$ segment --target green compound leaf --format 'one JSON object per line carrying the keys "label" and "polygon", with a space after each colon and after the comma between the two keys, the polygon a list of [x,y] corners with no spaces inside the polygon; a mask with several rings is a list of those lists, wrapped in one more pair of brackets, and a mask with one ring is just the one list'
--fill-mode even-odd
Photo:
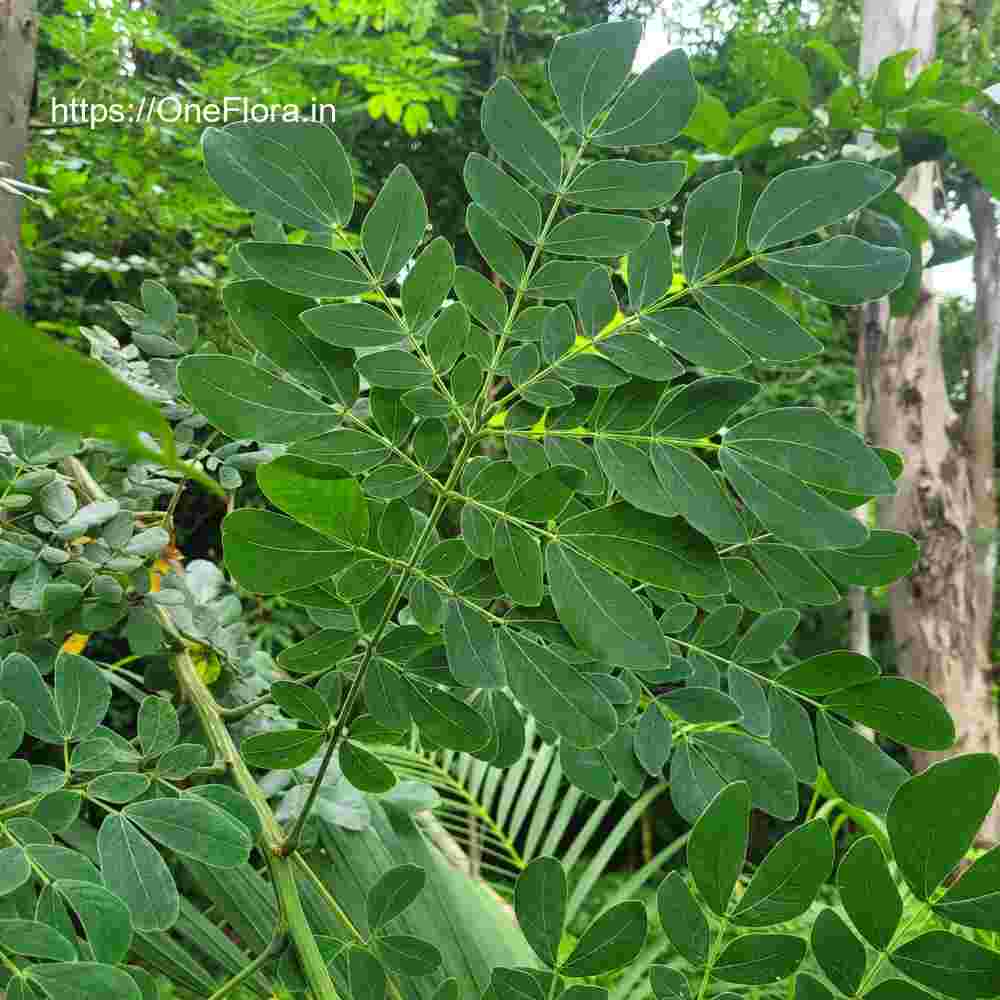
{"label": "green compound leaf", "polygon": [[498,274],[508,285],[515,288],[521,283],[526,267],[526,262],[522,251],[518,245],[489,213],[473,203],[468,206],[466,217],[466,228],[477,249],[492,270]]}
{"label": "green compound leaf", "polygon": [[585,135],[596,117],[616,95],[629,76],[642,32],[642,22],[638,20],[625,20],[598,25],[557,39],[548,61],[549,78],[564,118],[578,134]]}
{"label": "green compound leaf", "polygon": [[102,823],[97,842],[101,865],[101,877],[106,887],[126,904],[131,914],[133,927],[140,931],[168,930],[177,919],[179,912],[179,897],[174,879],[159,853],[134,824],[123,816],[108,815]]}
{"label": "green compound leaf", "polygon": [[365,472],[381,463],[389,454],[388,448],[376,438],[367,433],[351,429],[341,429],[332,431],[298,443],[293,446],[291,453],[318,463],[336,466],[352,473]]}
{"label": "green compound leaf", "polygon": [[841,492],[854,492],[866,495],[893,495],[897,489],[879,454],[867,446],[858,434],[838,424],[821,410],[803,407],[788,407],[763,413],[746,419],[727,432],[725,439],[726,448],[767,463],[811,485]]}
{"label": "green compound leaf", "polygon": [[620,579],[562,543],[552,542],[546,546],[546,566],[552,598],[560,621],[584,650],[611,664],[642,670],[658,669],[667,661],[668,656],[663,636],[649,610]]}
{"label": "green compound leaf", "polygon": [[899,924],[903,910],[902,901],[883,854],[876,840],[870,836],[856,840],[840,863],[837,879],[841,902],[855,927],[873,947],[883,951],[888,946]]}
{"label": "green compound leaf", "polygon": [[692,75],[686,54],[678,48],[660,57],[632,82],[613,105],[608,115],[591,138],[596,145],[614,147],[653,145],[668,142],[684,129],[698,101],[698,89]]}
{"label": "green compound leaf", "polygon": [[[566,194],[568,200],[595,208],[609,210],[640,210],[657,208],[672,201],[687,178],[685,165],[675,161],[642,164],[627,160],[604,160],[587,166],[575,176]],[[660,293],[669,285],[668,281],[660,288]]]}
{"label": "green compound leaf", "polygon": [[867,961],[865,947],[836,911],[826,908],[821,911],[812,928],[811,939],[812,950],[822,970],[841,993],[851,996],[856,994],[865,972]]}
{"label": "green compound leaf", "polygon": [[683,231],[683,269],[689,283],[694,284],[723,265],[732,255],[736,246],[742,184],[742,176],[739,171],[730,171],[714,177],[700,185],[686,202]]}
{"label": "green compound leaf", "polygon": [[871,727],[888,737],[903,744],[925,750],[946,750],[954,744],[956,736],[954,723],[941,701],[925,687],[907,679],[898,677],[883,677],[866,684],[851,687],[827,698],[825,702],[826,707],[855,721]]}
{"label": "green compound leaf", "polygon": [[707,956],[710,943],[710,933],[708,923],[681,873],[674,870],[665,878],[657,892],[657,905],[662,927],[671,943],[690,963],[697,965],[702,964]]}
{"label": "green compound leaf", "polygon": [[669,590],[700,596],[727,593],[728,582],[714,547],[709,541],[678,518],[665,518],[639,511],[627,504],[619,503],[570,518],[560,526],[560,536],[616,571],[640,581]]}
{"label": "green compound leaf", "polygon": [[277,769],[286,769],[300,766],[313,758],[326,741],[325,732],[302,729],[261,733],[253,735],[244,740],[241,745],[241,753],[249,766],[268,770]]}
{"label": "green compound leaf", "polygon": [[257,275],[279,289],[311,298],[344,297],[363,294],[371,289],[371,281],[367,274],[348,256],[319,245],[259,242],[246,242],[238,245],[240,256]]}
{"label": "green compound leaf", "polygon": [[397,866],[382,874],[368,892],[366,900],[366,910],[369,928],[373,933],[378,931],[406,910],[416,899],[422,891],[426,883],[426,871],[418,865],[408,863]]}
{"label": "green compound leaf", "polygon": [[336,629],[322,629],[301,642],[285,649],[278,654],[277,661],[281,668],[289,673],[308,674],[335,666],[355,649],[358,637],[356,632]]}
{"label": "green compound leaf", "polygon": [[444,635],[450,672],[459,684],[472,688],[501,688],[505,682],[505,672],[499,653],[496,636],[492,626],[481,613],[457,601],[448,601],[447,615],[444,626]]}
{"label": "green compound leaf", "polygon": [[778,280],[823,301],[845,306],[856,305],[885,296],[899,287],[907,276],[911,259],[908,251],[866,242],[853,236],[838,236],[820,243],[770,253],[757,258],[761,267]]}
{"label": "green compound leaf", "polygon": [[442,960],[439,950],[431,943],[410,935],[380,935],[376,940],[377,955],[392,971],[408,976],[424,976],[432,974],[440,967]]}
{"label": "green compound leaf", "polygon": [[895,792],[908,779],[908,773],[900,764],[855,730],[829,718],[825,712],[817,716],[817,738],[820,761],[836,791],[848,801],[876,814],[884,815]]}
{"label": "green compound leaf", "polygon": [[217,427],[233,439],[252,439],[274,443],[290,443],[331,430],[339,421],[338,411],[295,386],[244,360],[224,355],[202,354],[183,358],[178,365],[178,379],[187,399]]}
{"label": "green compound leaf", "polygon": [[388,389],[408,389],[428,385],[432,380],[432,373],[419,358],[405,350],[391,349],[367,355],[358,360],[355,366],[360,375],[372,385]]}
{"label": "green compound leaf", "polygon": [[[821,353],[822,345],[796,322],[794,318],[756,289],[732,284],[714,284],[700,288],[697,294],[697,300],[709,318],[730,337],[749,352],[771,362],[784,363],[803,360]],[[684,355],[685,349],[680,345],[676,348]],[[658,317],[669,316],[669,312]]]}
{"label": "green compound leaf", "polygon": [[886,979],[870,990],[865,995],[873,1000],[930,1000],[932,995],[905,980],[897,979]]}
{"label": "green compound leaf", "polygon": [[1000,848],[995,847],[976,860],[963,874],[960,880],[951,886],[935,907],[935,913],[964,926],[996,931],[1000,928]]}
{"label": "green compound leaf", "polygon": [[616,257],[625,255],[644,243],[653,231],[653,224],[634,217],[592,212],[580,212],[555,225],[546,238],[545,249],[552,254],[576,257]]}
{"label": "green compound leaf", "polygon": [[879,666],[872,660],[862,654],[842,650],[818,654],[789,668],[778,675],[777,681],[783,686],[808,695],[826,695],[870,682],[879,677]]}
{"label": "green compound leaf", "polygon": [[111,1000],[144,1000],[134,979],[125,970],[106,964],[73,961],[33,965],[29,971],[29,979],[38,986],[50,1000],[88,1000],[97,996]]}
{"label": "green compound leaf", "polygon": [[32,872],[31,864],[25,851],[19,846],[0,848],[0,898],[9,895],[18,889],[31,878]]}
{"label": "green compound leaf", "polygon": [[746,541],[746,528],[732,500],[712,471],[704,462],[690,451],[664,443],[655,443],[650,446],[650,457],[661,486],[680,514],[693,527],[715,541],[728,544],[740,544]]}
{"label": "green compound leaf", "polygon": [[[17,751],[21,744],[25,733],[25,727],[24,718],[21,712],[12,701],[0,701],[0,760],[4,760]],[[0,680],[0,689],[2,689],[2,680]]]}
{"label": "green compound leaf", "polygon": [[650,974],[650,986],[657,1000],[690,1000],[691,995],[690,988],[686,977],[675,969],[664,965],[652,965],[649,970]]}
{"label": "green compound leaf", "polygon": [[232,868],[247,862],[252,845],[250,834],[244,826],[220,808],[205,800],[196,797],[151,799],[126,806],[121,814],[147,834],[171,850],[216,868]]}
{"label": "green compound leaf", "polygon": [[349,946],[347,952],[348,982],[351,996],[357,1000],[383,1000],[386,994],[387,976],[384,967],[376,956],[361,947]]}
{"label": "green compound leaf", "polygon": [[592,676],[558,653],[555,648],[544,646],[522,633],[505,629],[500,631],[499,644],[509,684],[514,695],[540,722],[551,727],[573,746],[583,749],[600,746],[612,739],[618,727],[618,718],[614,708]]}
{"label": "green compound leaf", "polygon": [[849,513],[840,509],[806,486],[797,478],[771,463],[729,447],[727,443],[720,453],[720,464],[732,486],[765,527],[779,538],[805,550],[845,547],[863,544],[868,538],[868,529]]}
{"label": "green compound leaf", "polygon": [[99,776],[88,783],[86,790],[88,797],[98,799],[117,804],[121,804],[129,802],[144,794],[149,787],[151,782],[149,776],[132,772],[110,772]]}
{"label": "green compound leaf", "polygon": [[798,781],[809,784],[815,783],[818,767],[815,735],[810,717],[799,700],[773,687],[767,696],[771,719],[770,743],[790,764]]}
{"label": "green compound leaf", "polygon": [[895,184],[895,175],[862,162],[843,160],[832,163],[787,170],[771,181],[755,205],[748,227],[747,242],[749,249],[754,253],[806,236],[821,227],[834,223],[867,204]]}
{"label": "green compound leaf", "polygon": [[460,699],[438,688],[403,675],[405,703],[423,733],[433,742],[443,747],[472,753],[485,747],[490,742],[491,732],[488,722],[480,713]]}
{"label": "green compound leaf", "polygon": [[24,729],[31,735],[47,743],[63,743],[63,724],[51,690],[45,682],[34,663],[26,655],[14,652],[7,656],[0,666],[0,696],[16,705],[22,716]]}
{"label": "green compound leaf", "polygon": [[540,857],[529,863],[517,878],[514,895],[514,907],[520,929],[534,952],[550,968],[556,966],[566,917],[567,896],[568,892],[565,874],[560,863],[552,857]]}
{"label": "green compound leaf", "polygon": [[749,786],[742,781],[727,786],[713,799],[692,830],[687,847],[688,861],[696,886],[710,908],[720,916],[726,914],[735,884],[743,867],[747,849],[751,800]]}
{"label": "green compound leaf", "polygon": [[336,467],[314,462],[292,455],[285,455],[272,462],[259,466],[257,470],[258,483],[265,495],[274,505],[300,522],[346,545],[362,545],[368,540],[369,518],[368,505],[357,482]]}
{"label": "green compound leaf", "polygon": [[245,508],[231,513],[223,520],[223,537],[226,566],[241,585],[254,592],[264,594],[281,593],[325,580],[345,567],[354,558],[343,542],[333,540],[282,515],[268,511]]}
{"label": "green compound leaf", "polygon": [[62,651],[57,657],[55,671],[55,705],[60,718],[63,737],[67,742],[83,739],[91,734],[103,721],[111,699],[111,687],[104,674],[96,664],[84,657]]}
{"label": "green compound leaf", "polygon": [[586,277],[596,265],[590,261],[565,261],[555,260],[546,262],[533,275],[525,291],[526,295],[532,298],[562,300],[575,298]]}
{"label": "green compound leaf", "polygon": [[695,440],[708,437],[720,431],[737,411],[754,399],[762,389],[758,383],[738,378],[716,376],[699,379],[685,385],[669,399],[656,416],[655,426],[657,433],[668,437]]}
{"label": "green compound leaf", "polygon": [[748,934],[737,938],[728,945],[719,958],[713,969],[715,976],[723,981],[745,985],[768,985],[789,977],[795,972],[805,957],[807,946],[800,938],[784,934]]}
{"label": "green compound leaf", "polygon": [[464,266],[456,268],[454,286],[458,297],[472,316],[488,328],[497,331],[503,329],[508,313],[507,300],[503,293],[480,273]]}
{"label": "green compound leaf", "polygon": [[898,969],[921,984],[958,1000],[973,1000],[977,998],[995,996],[1000,977],[1000,955],[966,939],[942,930],[933,930],[907,942],[890,954],[890,960]]}
{"label": "green compound leaf", "polygon": [[640,764],[649,775],[656,778],[660,777],[670,755],[672,747],[673,728],[669,719],[665,717],[655,703],[651,703],[642,714],[636,727],[634,739],[634,753]]}
{"label": "green compound leaf", "polygon": [[466,347],[470,328],[469,313],[463,304],[456,302],[446,307],[435,321],[426,337],[426,345],[428,354],[437,371],[442,373],[450,371]]}
{"label": "green compound leaf", "polygon": [[644,904],[630,900],[615,905],[596,918],[583,933],[569,957],[560,967],[560,971],[567,976],[579,977],[605,974],[624,967],[637,957],[644,946],[647,932],[647,916]]}
{"label": "green compound leaf", "polygon": [[[665,223],[657,223],[649,237],[628,256],[628,266],[629,303],[633,310],[640,311],[653,304],[668,291],[673,279],[673,262],[669,231]],[[656,317],[647,318],[648,322],[656,324]],[[646,332],[653,332],[646,327]]]}
{"label": "green compound leaf", "polygon": [[30,920],[11,918],[0,919],[0,932],[3,936],[5,950],[13,954],[53,961],[74,961],[78,958],[76,949],[71,941],[46,923]]}
{"label": "green compound leaf", "polygon": [[274,701],[286,715],[303,722],[311,728],[322,729],[330,722],[330,707],[318,692],[304,684],[280,680],[272,683],[270,693]]}
{"label": "green compound leaf", "polygon": [[176,711],[170,702],[164,698],[147,696],[140,705],[137,724],[139,741],[144,756],[155,757],[170,749],[178,741],[180,734],[179,720]]}
{"label": "green compound leaf", "polygon": [[494,570],[504,590],[516,603],[529,607],[538,607],[544,597],[542,555],[537,538],[520,525],[507,519],[499,519],[496,524],[494,532]]}
{"label": "green compound leaf", "polygon": [[919,557],[919,546],[913,538],[900,532],[874,529],[865,545],[843,551],[828,550],[814,553],[813,557],[823,570],[840,584],[868,587],[884,586],[907,575],[915,565]]}
{"label": "green compound leaf", "polygon": [[90,883],[67,880],[61,880],[54,883],[55,890],[75,914],[82,925],[94,957],[97,961],[112,964],[123,961],[128,953],[132,938],[132,924],[129,910],[122,900],[102,886]]}
{"label": "green compound leaf", "polygon": [[554,465],[530,478],[515,489],[506,502],[506,510],[510,515],[524,520],[544,522],[558,518],[584,479],[583,471],[571,465]]}
{"label": "green compound leaf", "polygon": [[745,351],[728,337],[718,325],[704,314],[693,309],[676,307],[642,317],[642,328],[657,338],[666,346],[698,365],[720,372],[739,370],[749,364],[751,359]]}
{"label": "green compound leaf", "polygon": [[742,636],[733,653],[733,659],[740,663],[759,663],[768,661],[781,648],[794,632],[800,620],[800,613],[788,608],[766,613],[760,616]]}
{"label": "green compound leaf", "polygon": [[[394,279],[413,254],[424,235],[428,220],[427,206],[423,195],[410,170],[401,164],[394,168],[364,220],[361,231],[361,241],[370,269],[379,282],[388,282]],[[327,295],[345,294],[328,292]]]}
{"label": "green compound leaf", "polygon": [[740,898],[732,913],[733,922],[742,925],[760,927],[774,925],[797,917],[808,909],[833,868],[833,845],[829,827],[824,819],[816,819],[790,832],[771,850],[757,870],[746,891]]}
{"label": "green compound leaf", "polygon": [[[346,405],[350,405],[357,393],[357,387],[350,369],[354,356],[340,348],[357,345],[340,343],[321,335],[318,343],[305,313],[318,313],[330,307],[309,308],[314,304],[312,299],[282,291],[259,279],[229,282],[222,290],[223,302],[231,320],[246,340],[257,350],[298,381]],[[396,340],[402,335],[397,331]]]}
{"label": "green compound leaf", "polygon": [[530,192],[491,161],[478,153],[471,153],[466,161],[463,173],[466,186],[473,201],[516,237],[532,243],[539,234],[542,224],[541,206]]}
{"label": "green compound leaf", "polygon": [[343,775],[354,787],[362,791],[377,794],[389,791],[396,783],[396,777],[392,769],[377,757],[359,744],[346,739],[339,747],[338,758]]}
{"label": "green compound leaf", "polygon": [[560,147],[554,136],[549,132],[515,85],[503,76],[489,91],[483,101],[481,114],[482,130],[487,140],[503,160],[546,191],[555,192],[561,183],[562,164]]}
{"label": "green compound leaf", "polygon": [[[405,337],[404,331],[400,325],[387,311],[365,303],[337,303],[307,308],[313,302],[296,296],[295,301],[302,301],[308,304],[300,309],[300,321],[314,338],[339,348],[357,348],[370,349],[398,345]],[[225,298],[229,290],[249,283],[238,282],[227,286],[223,293]],[[353,356],[346,363],[353,363]]]}
{"label": "green compound leaf", "polygon": [[353,211],[353,182],[349,160],[339,140],[331,130],[321,123],[293,122],[241,123],[219,128],[206,128],[202,142],[206,168],[214,180],[233,201],[245,208],[266,214],[297,228],[319,231],[348,224]]}
{"label": "green compound leaf", "polygon": [[[887,816],[887,828],[897,864],[906,881],[918,898],[927,900],[967,852],[1000,790],[1000,764],[992,754],[966,754],[938,762],[906,781],[893,797]],[[948,809],[941,809],[944,802],[949,804]]]}

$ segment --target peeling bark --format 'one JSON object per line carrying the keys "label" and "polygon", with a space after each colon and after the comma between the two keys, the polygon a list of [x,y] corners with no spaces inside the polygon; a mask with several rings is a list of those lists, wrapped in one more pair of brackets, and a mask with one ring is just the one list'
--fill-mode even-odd
{"label": "peeling bark", "polygon": [[[987,637],[992,609],[992,571],[989,600],[985,600],[983,578],[989,559],[977,541],[978,502],[995,525],[993,496],[992,377],[968,429],[964,427],[948,401],[940,348],[939,308],[930,277],[926,271],[919,302],[912,314],[890,319],[887,302],[873,303],[863,309],[865,326],[878,332],[878,358],[867,357],[872,425],[877,443],[901,452],[906,462],[896,496],[879,503],[879,524],[914,535],[921,547],[921,558],[911,575],[890,588],[890,611],[900,673],[931,688],[943,701],[954,718],[959,738],[954,748],[945,754],[915,753],[915,764],[920,769],[939,757],[970,751],[1000,752],[1000,717],[991,694]],[[936,0],[865,0],[860,70],[870,75],[881,59],[902,49],[915,48],[914,73],[933,58],[936,39]],[[927,218],[933,213],[934,165],[923,163],[910,170],[898,192]],[[985,822],[980,835],[986,841],[1000,840],[1000,802]],[[996,330],[984,339],[994,345],[977,352],[977,362],[996,373]],[[986,411],[988,432],[981,426]]]}
{"label": "peeling bark", "polygon": [[[34,81],[38,23],[34,0],[0,0],[0,171],[7,176],[23,180],[28,137],[28,124]],[[20,254],[20,198],[0,190],[0,308],[15,312],[23,308],[25,300],[25,276]]]}
{"label": "peeling bark", "polygon": [[974,277],[976,293],[975,320],[975,344],[971,360],[967,394],[969,405],[966,421],[966,437],[970,454],[973,500],[975,508],[974,535],[977,614],[983,629],[982,639],[988,651],[991,645],[995,579],[997,564],[997,516],[994,465],[995,442],[994,438],[995,390],[1000,349],[1000,239],[993,199],[983,187],[974,183],[968,189],[965,199],[976,240],[974,260]]}

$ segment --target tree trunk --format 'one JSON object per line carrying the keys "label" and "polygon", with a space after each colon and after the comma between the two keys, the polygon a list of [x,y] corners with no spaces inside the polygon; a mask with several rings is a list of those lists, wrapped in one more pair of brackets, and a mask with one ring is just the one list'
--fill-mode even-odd
{"label": "tree trunk", "polygon": [[[990,617],[979,594],[980,559],[975,541],[977,490],[984,489],[978,451],[969,442],[947,396],[939,339],[939,309],[929,274],[925,272],[919,302],[911,314],[890,319],[887,302],[872,303],[863,310],[870,343],[878,339],[877,358],[868,357],[873,399],[869,400],[878,444],[901,452],[906,462],[896,496],[880,504],[880,524],[913,535],[921,546],[921,558],[911,575],[891,587],[890,610],[900,674],[929,686],[943,701],[957,723],[958,741],[948,754],[915,753],[915,764],[920,769],[938,757],[960,752],[1000,750],[1000,718],[990,690],[988,648],[985,642]],[[881,59],[902,49],[916,48],[914,72],[933,59],[936,37],[936,0],[865,0],[860,70],[870,76]],[[934,164],[912,167],[898,192],[926,218],[933,214]],[[1000,840],[1000,804],[982,827],[983,840]],[[992,401],[989,409],[990,438],[985,459],[992,470]],[[992,473],[988,492],[992,506]]]}
{"label": "tree trunk", "polygon": [[966,436],[970,455],[973,499],[975,507],[974,533],[977,613],[983,629],[982,639],[988,652],[991,648],[995,574],[997,566],[997,517],[994,470],[994,450],[995,389],[1000,348],[1000,241],[994,204],[990,195],[980,184],[972,182],[966,193],[965,199],[975,237],[974,276],[976,295],[975,320],[975,344],[970,363]]}
{"label": "tree trunk", "polygon": [[[28,137],[28,123],[33,89],[38,25],[34,0],[0,0],[0,175],[23,180]],[[25,303],[25,277],[20,255],[20,198],[0,189],[0,308],[18,312]]]}

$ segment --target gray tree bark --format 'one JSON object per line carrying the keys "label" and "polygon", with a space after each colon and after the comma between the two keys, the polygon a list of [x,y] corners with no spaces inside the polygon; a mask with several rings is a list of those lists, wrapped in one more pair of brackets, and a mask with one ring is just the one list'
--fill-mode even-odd
{"label": "gray tree bark", "polygon": [[[34,0],[0,0],[0,171],[7,177],[23,180],[28,139],[28,126],[35,71],[35,59],[38,31],[38,20]],[[0,307],[15,312],[23,308],[25,299],[25,279],[20,250],[20,226],[21,198],[0,190]]]}
{"label": "gray tree bark", "polygon": [[[911,575],[891,587],[890,610],[900,674],[927,686],[941,698],[955,719],[959,739],[947,754],[915,754],[918,769],[942,756],[971,751],[1000,752],[1000,717],[990,691],[990,665],[986,640],[992,608],[992,572],[989,602],[984,600],[982,579],[988,562],[977,543],[977,495],[982,494],[984,509],[993,507],[992,389],[996,363],[995,330],[985,338],[994,345],[977,352],[977,365],[992,369],[974,420],[965,428],[948,401],[942,362],[938,304],[929,273],[925,272],[919,303],[910,315],[890,318],[887,302],[872,303],[863,309],[865,329],[877,331],[877,356],[867,358],[872,396],[868,401],[878,444],[901,452],[906,463],[896,496],[880,504],[880,525],[913,534],[921,546],[921,558]],[[871,75],[881,59],[905,48],[919,51],[910,68],[916,72],[935,57],[937,0],[864,0],[860,70]],[[935,165],[927,162],[910,169],[898,192],[925,217],[932,215]],[[982,826],[981,837],[988,841],[1000,841],[1000,803]],[[970,430],[981,423],[988,404],[989,439],[981,429],[979,444],[971,442]]]}

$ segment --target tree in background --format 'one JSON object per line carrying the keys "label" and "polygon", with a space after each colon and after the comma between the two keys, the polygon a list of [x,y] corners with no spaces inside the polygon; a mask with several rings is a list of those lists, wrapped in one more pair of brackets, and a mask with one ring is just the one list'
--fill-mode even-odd
{"label": "tree in background", "polygon": [[[897,670],[932,686],[948,703],[959,722],[964,748],[996,749],[1000,724],[991,685],[990,640],[993,616],[995,503],[993,489],[996,354],[996,243],[991,195],[999,190],[993,132],[984,115],[992,104],[981,90],[995,72],[989,41],[990,15],[980,4],[975,14],[949,4],[940,14],[929,4],[822,5],[810,14],[793,5],[744,1],[707,5],[712,15],[699,28],[706,52],[702,82],[727,100],[705,99],[687,133],[712,154],[736,157],[767,176],[815,157],[863,157],[897,172],[898,189],[883,196],[858,218],[858,233],[908,248],[916,262],[906,283],[887,301],[868,305],[859,318],[833,306],[831,314],[842,318],[828,329],[858,356],[858,420],[871,442],[902,452],[907,467],[900,496],[880,504],[878,525],[910,532],[920,540],[924,556],[912,575],[891,587],[889,599]],[[976,230],[977,332],[957,366],[964,374],[948,379],[941,353],[938,307],[927,269],[972,253],[973,243],[940,226],[940,213],[970,203]],[[852,596],[852,648],[866,651],[867,600],[859,589]],[[700,156],[701,169],[712,169],[711,158]],[[816,378],[815,365],[802,378]]]}
{"label": "tree in background", "polygon": [[[0,129],[0,178],[24,179],[28,124],[34,77],[35,51],[38,31],[34,0],[8,0],[0,6]],[[13,190],[0,186],[0,308],[19,310],[24,304],[24,272],[20,257],[20,199]]]}
{"label": "tree in background", "polygon": [[[898,496],[881,504],[880,519],[887,526],[913,534],[921,543],[922,557],[912,574],[892,587],[890,605],[899,672],[936,690],[958,722],[961,749],[994,752],[1000,747],[1000,718],[991,688],[990,640],[993,606],[995,503],[993,492],[993,419],[998,327],[983,321],[970,361],[969,396],[965,420],[959,418],[949,400],[940,346],[939,305],[932,283],[925,278],[912,309],[891,317],[888,300],[866,306],[863,311],[863,352],[858,378],[872,412],[870,425],[878,444],[898,450],[906,460]],[[935,0],[895,3],[865,2],[859,70],[870,75],[892,53],[902,53],[874,79],[890,104],[907,104],[906,69],[940,76],[943,64],[934,62],[938,38],[938,9]],[[933,218],[941,171],[935,158],[922,158],[910,167],[898,191],[925,219]],[[979,210],[977,271],[987,281],[995,241]],[[994,841],[1000,833],[1000,810],[995,809],[983,832]],[[956,111],[972,120],[955,120],[949,127],[976,128],[973,115]],[[972,202],[991,201],[980,181]],[[913,118],[933,117],[935,111],[917,109]],[[925,765],[934,755],[922,755],[917,762]]]}

